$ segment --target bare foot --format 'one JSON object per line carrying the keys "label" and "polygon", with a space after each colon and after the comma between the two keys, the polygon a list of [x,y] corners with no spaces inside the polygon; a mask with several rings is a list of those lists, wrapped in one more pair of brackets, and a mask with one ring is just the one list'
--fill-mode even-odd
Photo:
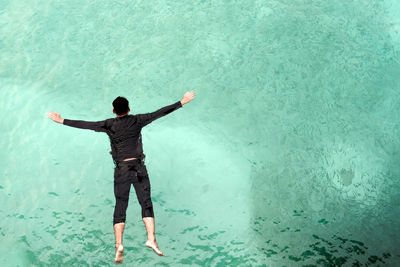
{"label": "bare foot", "polygon": [[123,262],[124,256],[124,252],[123,254],[124,249],[123,245],[119,245],[118,249],[117,247],[116,250],[116,254],[114,262],[117,264],[121,264]]}
{"label": "bare foot", "polygon": [[157,242],[153,241],[147,240],[145,244],[147,247],[152,248],[155,253],[160,256],[164,256],[164,253],[163,252],[159,250]]}

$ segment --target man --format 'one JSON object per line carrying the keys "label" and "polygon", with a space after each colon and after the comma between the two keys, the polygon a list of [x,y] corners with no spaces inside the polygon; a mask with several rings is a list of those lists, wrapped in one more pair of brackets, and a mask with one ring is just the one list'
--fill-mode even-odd
{"label": "man", "polygon": [[185,93],[181,100],[151,113],[128,115],[130,109],[128,99],[118,96],[113,102],[113,112],[117,117],[95,122],[87,121],[63,119],[58,112],[47,112],[47,116],[54,121],[69,126],[84,129],[89,129],[98,132],[105,132],[109,137],[111,144],[111,154],[115,164],[114,175],[114,191],[116,202],[113,217],[113,222],[116,244],[116,250],[115,263],[122,263],[124,256],[123,252],[124,248],[122,243],[129,197],[130,185],[133,184],[139,202],[141,206],[142,217],[147,233],[147,240],[145,245],[153,250],[159,256],[165,255],[158,247],[155,235],[154,212],[151,198],[150,183],[145,163],[144,162],[145,154],[143,153],[141,132],[142,128],[155,120],[164,116],[180,108],[185,104],[194,99],[195,93],[192,91]]}

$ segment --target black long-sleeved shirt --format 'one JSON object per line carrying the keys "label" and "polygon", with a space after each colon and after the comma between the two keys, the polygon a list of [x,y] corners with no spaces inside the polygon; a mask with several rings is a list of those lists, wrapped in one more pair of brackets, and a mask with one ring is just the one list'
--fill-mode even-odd
{"label": "black long-sleeved shirt", "polygon": [[95,122],[88,121],[64,119],[63,125],[84,129],[89,129],[98,132],[105,132],[109,137],[111,145],[111,149],[110,153],[114,161],[119,162],[126,158],[139,158],[143,159],[145,155],[143,152],[141,131],[143,127],[155,120],[168,114],[182,107],[181,101],[179,101],[171,105],[166,106],[150,113],[131,115],[126,115],[122,117],[117,117]]}

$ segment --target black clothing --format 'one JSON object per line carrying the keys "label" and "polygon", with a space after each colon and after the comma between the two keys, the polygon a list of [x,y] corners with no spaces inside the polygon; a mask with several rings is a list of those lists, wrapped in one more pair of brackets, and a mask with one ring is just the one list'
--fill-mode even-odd
{"label": "black clothing", "polygon": [[141,206],[141,213],[142,217],[154,217],[153,205],[152,204],[150,182],[145,164],[140,158],[135,160],[123,161],[117,164],[114,174],[114,191],[116,202],[113,218],[113,224],[124,222],[126,221],[126,212],[128,205],[130,189],[132,183],[135,189],[138,201]]}
{"label": "black clothing", "polygon": [[[111,144],[111,154],[115,164],[114,175],[114,191],[116,202],[114,211],[113,224],[121,222],[125,222],[131,184],[134,186],[138,200],[142,209],[142,217],[154,217],[153,207],[150,194],[150,183],[146,167],[144,161],[145,155],[143,152],[141,131],[143,127],[155,120],[164,116],[182,107],[181,101],[179,101],[171,105],[166,106],[154,112],[150,113],[131,115],[126,115],[122,117],[111,118],[101,121],[92,122],[88,121],[64,119],[63,124],[73,127],[93,130],[97,132],[105,132],[109,137]],[[127,158],[138,158],[134,160],[122,161]]]}
{"label": "black clothing", "polygon": [[145,126],[153,121],[166,115],[176,110],[182,106],[181,102],[179,101],[171,105],[166,106],[154,112],[134,115],[126,115],[122,117],[111,118],[101,121],[92,122],[88,121],[64,119],[63,125],[84,129],[89,129],[98,132],[105,132],[109,137],[111,145],[111,149],[110,153],[115,163],[121,161],[126,158],[138,158],[142,159],[146,156],[143,152],[141,130]]}

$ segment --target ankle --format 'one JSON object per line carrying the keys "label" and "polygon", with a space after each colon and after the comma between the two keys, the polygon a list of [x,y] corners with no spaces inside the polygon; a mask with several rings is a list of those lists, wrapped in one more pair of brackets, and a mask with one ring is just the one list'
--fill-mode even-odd
{"label": "ankle", "polygon": [[156,242],[156,238],[154,237],[149,237],[148,236],[147,241],[153,242]]}
{"label": "ankle", "polygon": [[123,244],[121,243],[116,243],[115,247],[117,248],[121,245]]}

